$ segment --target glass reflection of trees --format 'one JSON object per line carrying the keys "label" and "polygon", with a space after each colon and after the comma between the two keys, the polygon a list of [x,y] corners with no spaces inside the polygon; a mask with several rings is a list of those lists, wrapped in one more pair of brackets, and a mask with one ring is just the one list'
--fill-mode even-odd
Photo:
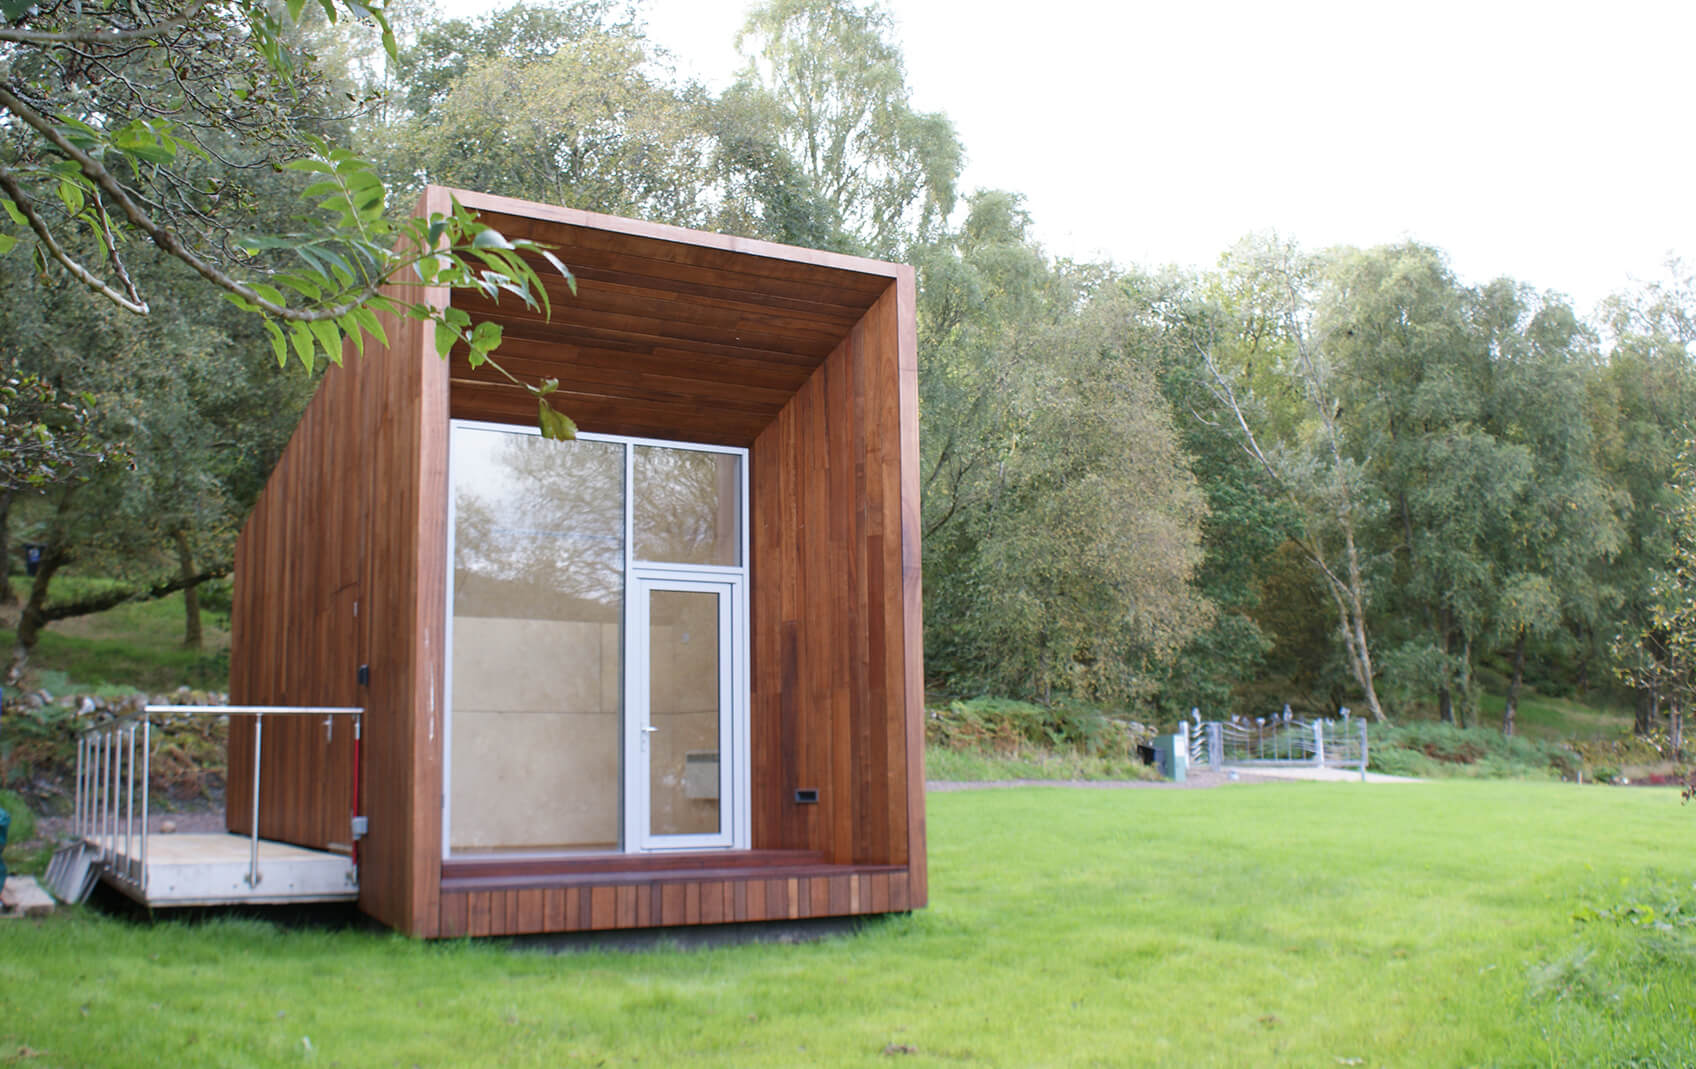
{"label": "glass reflection of trees", "polygon": [[554,442],[532,435],[459,427],[454,430],[455,555],[454,615],[539,619],[616,621],[620,617],[623,594],[624,465],[622,445],[592,441]]}
{"label": "glass reflection of trees", "polygon": [[634,557],[645,561],[734,566],[739,562],[739,486],[737,456],[707,451],[638,445],[634,459]]}

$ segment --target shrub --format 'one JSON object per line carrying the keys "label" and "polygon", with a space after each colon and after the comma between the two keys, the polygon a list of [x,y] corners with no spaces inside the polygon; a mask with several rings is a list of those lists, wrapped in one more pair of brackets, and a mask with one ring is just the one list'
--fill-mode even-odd
{"label": "shrub", "polygon": [[1533,741],[1522,736],[1506,737],[1493,728],[1464,728],[1439,722],[1415,721],[1400,724],[1375,726],[1371,729],[1369,763],[1374,771],[1425,778],[1458,777],[1481,778],[1546,778],[1552,775],[1572,776],[1581,763],[1577,755],[1565,745]]}
{"label": "shrub", "polygon": [[927,741],[930,745],[1010,756],[1030,748],[1045,750],[1067,750],[1086,755],[1124,757],[1153,733],[1147,727],[1127,717],[1079,703],[1061,702],[1048,706],[1005,698],[977,697],[930,709],[927,719]]}

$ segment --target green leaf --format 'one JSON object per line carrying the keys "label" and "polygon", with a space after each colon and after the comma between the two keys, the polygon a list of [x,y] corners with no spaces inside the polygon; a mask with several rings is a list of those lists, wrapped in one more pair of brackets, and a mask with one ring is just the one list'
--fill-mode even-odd
{"label": "green leaf", "polygon": [[83,190],[76,182],[61,180],[58,189],[60,199],[72,216],[77,215],[83,208],[86,203]]}
{"label": "green leaf", "polygon": [[23,17],[34,6],[35,0],[0,0],[0,15],[3,15],[6,21],[13,22]]}
{"label": "green leaf", "polygon": [[10,235],[0,233],[0,257],[10,252],[17,245],[17,239]]}
{"label": "green leaf", "polygon": [[575,295],[577,291],[577,285],[575,277],[562,261],[550,251],[546,249],[538,249],[539,254],[564,277],[572,294]]}
{"label": "green leaf", "polygon": [[445,359],[450,353],[454,344],[460,337],[459,332],[455,327],[447,323],[437,322],[435,329],[435,341],[438,354]]}
{"label": "green leaf", "polygon": [[332,363],[338,366],[342,364],[342,339],[340,330],[333,320],[323,319],[310,322],[310,328]]}
{"label": "green leaf", "polygon": [[351,310],[337,319],[337,322],[345,336],[353,342],[357,355],[362,359],[364,355],[364,333],[355,315]]}
{"label": "green leaf", "polygon": [[260,282],[249,283],[249,288],[261,297],[270,302],[277,305],[287,304],[281,291],[268,284]]}
{"label": "green leaf", "polygon": [[363,329],[377,339],[382,346],[388,347],[388,340],[385,331],[374,310],[368,306],[356,306],[351,313]]}
{"label": "green leaf", "polygon": [[289,161],[283,164],[284,169],[317,173],[334,174],[334,168],[328,163],[322,160],[308,157]]}
{"label": "green leaf", "polygon": [[545,398],[538,398],[539,410],[538,422],[541,433],[544,438],[555,440],[575,440],[577,433],[577,426],[569,417],[553,409]]}
{"label": "green leaf", "polygon": [[274,322],[268,318],[262,321],[270,336],[273,350],[278,362],[279,367],[285,367],[287,363],[287,344],[282,329]]}
{"label": "green leaf", "polygon": [[309,373],[314,369],[315,363],[314,350],[315,340],[312,332],[305,324],[297,322],[291,325],[290,334],[290,341],[295,352]]}
{"label": "green leaf", "polygon": [[27,225],[28,221],[22,212],[12,200],[8,198],[0,199],[0,207],[3,207],[9,218],[16,224],[22,226]]}
{"label": "green leaf", "polygon": [[472,240],[471,247],[478,250],[485,249],[513,249],[512,244],[499,232],[491,228],[485,228],[478,231]]}

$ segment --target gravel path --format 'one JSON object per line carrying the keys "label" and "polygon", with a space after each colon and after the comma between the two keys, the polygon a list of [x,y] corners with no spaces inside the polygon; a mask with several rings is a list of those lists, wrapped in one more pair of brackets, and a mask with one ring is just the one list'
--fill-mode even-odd
{"label": "gravel path", "polygon": [[[1216,772],[1209,770],[1189,770],[1183,783],[1160,780],[1079,780],[927,781],[927,790],[933,792],[1024,787],[1058,787],[1096,789],[1205,789],[1232,785],[1287,781],[1360,782],[1359,772],[1341,769],[1293,768],[1262,768]],[[1367,783],[1417,783],[1416,779],[1368,772]]]}

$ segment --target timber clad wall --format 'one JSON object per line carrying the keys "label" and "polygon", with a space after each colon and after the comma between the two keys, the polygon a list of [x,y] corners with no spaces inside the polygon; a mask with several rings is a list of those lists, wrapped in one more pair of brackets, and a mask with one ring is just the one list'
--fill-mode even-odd
{"label": "timber clad wall", "polygon": [[[730,922],[900,911],[926,904],[914,280],[911,269],[460,192],[458,198],[508,235],[547,241],[578,275],[578,295],[552,284],[553,320],[461,293],[452,298],[504,327],[503,362],[523,378],[560,378],[559,404],[585,430],[749,447],[752,850],[690,854],[442,862],[442,791],[448,416],[528,424],[535,399],[483,372],[437,359],[427,326],[385,319],[390,346],[328,373],[239,541],[232,643],[232,701],[244,704],[364,704],[360,800],[371,830],[359,846],[362,909],[395,928],[426,937]],[[353,746],[347,726],[273,717],[265,722],[261,834],[301,844],[345,849],[352,810]],[[252,769],[250,724],[232,724],[228,823],[245,830]],[[449,191],[430,188],[419,210],[446,211]],[[817,788],[818,804],[796,804],[796,788]],[[360,664],[370,664],[370,686],[355,684]]]}
{"label": "timber clad wall", "polygon": [[[894,324],[897,296],[893,284],[756,441],[751,456],[753,734],[755,797],[753,834],[757,847],[818,850],[832,864],[908,864],[906,736],[904,718],[886,716],[905,697],[904,603],[898,578],[901,574],[900,404]],[[794,805],[793,790],[817,787],[819,805]]]}

